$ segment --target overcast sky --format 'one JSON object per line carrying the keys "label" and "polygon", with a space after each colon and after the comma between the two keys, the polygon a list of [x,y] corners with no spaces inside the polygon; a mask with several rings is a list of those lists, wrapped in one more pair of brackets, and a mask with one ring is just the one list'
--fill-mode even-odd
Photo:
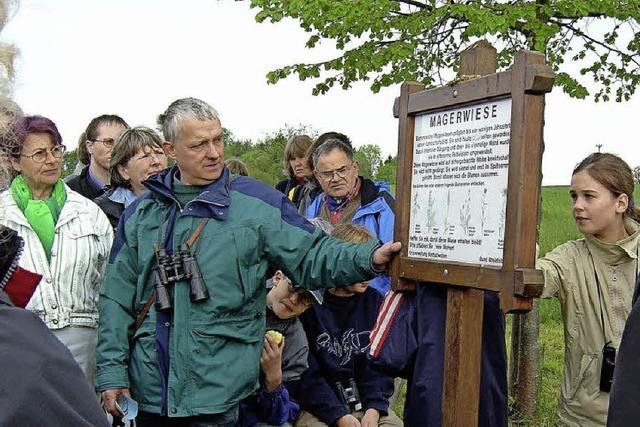
{"label": "overcast sky", "polygon": [[[372,143],[381,146],[384,155],[397,152],[397,120],[392,117],[393,100],[399,93],[399,86],[384,89],[378,94],[371,93],[366,84],[357,85],[349,91],[333,90],[326,96],[311,96],[312,84],[290,78],[275,85],[266,85],[266,71],[294,62],[326,59],[333,53],[329,45],[319,52],[303,49],[307,36],[293,21],[276,24],[257,24],[247,2],[224,0],[22,0],[19,9],[2,34],[2,39],[15,43],[21,52],[17,65],[15,97],[26,113],[47,115],[57,123],[67,145],[75,148],[78,136],[93,117],[105,113],[118,113],[132,125],[154,125],[156,116],[178,97],[195,96],[207,101],[220,111],[224,125],[238,137],[257,139],[286,125],[305,124],[320,132],[335,130],[345,132],[358,145]],[[620,154],[632,167],[640,165],[640,151],[638,147],[640,101],[637,94],[629,103],[596,103],[570,99],[557,88],[547,98],[545,135],[546,149],[543,160],[544,185],[568,183],[572,167],[601,143],[604,150]]]}

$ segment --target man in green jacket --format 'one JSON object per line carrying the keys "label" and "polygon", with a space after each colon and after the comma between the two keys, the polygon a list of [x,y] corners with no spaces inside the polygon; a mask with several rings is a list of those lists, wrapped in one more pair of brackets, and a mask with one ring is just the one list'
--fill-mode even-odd
{"label": "man in green jacket", "polygon": [[120,394],[129,395],[140,404],[137,426],[233,426],[237,418],[238,403],[256,389],[265,327],[265,278],[269,265],[279,268],[294,282],[313,288],[364,281],[383,271],[386,263],[400,248],[400,243],[352,245],[327,237],[297,214],[295,207],[280,193],[250,178],[231,175],[224,165],[223,129],[217,112],[203,101],[189,98],[174,101],[158,119],[166,141],[164,149],[177,165],[152,177],[144,183],[150,191],[127,209],[120,220],[100,298],[100,317],[96,383],[108,411],[117,417],[116,400]]}

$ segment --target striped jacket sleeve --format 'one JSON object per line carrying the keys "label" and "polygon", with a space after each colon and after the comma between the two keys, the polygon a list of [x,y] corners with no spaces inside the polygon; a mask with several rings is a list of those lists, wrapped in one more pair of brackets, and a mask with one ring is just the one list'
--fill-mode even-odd
{"label": "striped jacket sleeve", "polygon": [[417,332],[415,293],[400,293],[391,290],[385,298],[379,310],[378,317],[370,336],[371,345],[368,356],[375,368],[392,376],[398,376],[407,378],[411,371],[417,348],[418,341]]}

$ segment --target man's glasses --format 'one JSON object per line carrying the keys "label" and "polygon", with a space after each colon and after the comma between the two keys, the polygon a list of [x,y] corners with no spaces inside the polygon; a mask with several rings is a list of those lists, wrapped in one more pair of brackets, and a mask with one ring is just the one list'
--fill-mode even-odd
{"label": "man's glasses", "polygon": [[353,166],[353,162],[349,165],[334,170],[326,171],[318,171],[316,172],[319,177],[325,181],[330,181],[336,176],[343,179],[347,176]]}
{"label": "man's glasses", "polygon": [[291,296],[296,295],[296,301],[301,304],[307,307],[311,306],[315,300],[313,296],[305,289],[295,288],[290,280],[288,282],[288,289]]}
{"label": "man's glasses", "polygon": [[114,145],[116,141],[114,139],[110,138],[106,138],[104,139],[100,139],[90,140],[93,142],[101,142],[104,146],[108,148],[112,148]]}
{"label": "man's glasses", "polygon": [[22,157],[26,157],[31,159],[32,161],[37,163],[41,163],[45,162],[49,153],[54,158],[58,159],[62,158],[67,148],[63,145],[57,145],[49,150],[45,149],[41,149],[37,150],[31,154],[27,155],[21,154]]}

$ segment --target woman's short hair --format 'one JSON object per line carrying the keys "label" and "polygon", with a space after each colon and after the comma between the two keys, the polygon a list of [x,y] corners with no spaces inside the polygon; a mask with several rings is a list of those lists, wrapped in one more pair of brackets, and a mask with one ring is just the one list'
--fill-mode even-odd
{"label": "woman's short hair", "polygon": [[78,142],[78,150],[77,155],[79,161],[86,165],[90,164],[90,157],[86,145],[86,141],[93,141],[98,138],[99,128],[103,125],[120,125],[129,130],[129,126],[125,120],[118,115],[110,114],[104,114],[92,119],[85,130],[80,136]]}
{"label": "woman's short hair", "polygon": [[627,209],[624,213],[624,216],[628,216],[636,220],[640,220],[640,211],[635,207],[634,200],[634,178],[632,170],[626,162],[614,154],[596,152],[591,154],[581,161],[573,170],[572,176],[583,171],[587,172],[589,176],[609,190],[616,197],[626,193],[629,201]]}
{"label": "woman's short hair", "polygon": [[86,143],[87,139],[84,131],[80,136],[78,141],[77,152],[77,156],[78,160],[84,165],[89,165],[90,161],[90,155],[87,148]]}
{"label": "woman's short hair", "polygon": [[62,144],[62,138],[55,124],[51,119],[37,115],[31,116],[24,116],[16,118],[12,125],[8,135],[3,140],[3,150],[7,155],[17,159],[20,157],[27,136],[31,134],[42,133],[49,134],[54,144],[58,145]]}
{"label": "woman's short hair", "polygon": [[112,187],[123,187],[130,188],[130,182],[122,177],[118,171],[118,165],[125,166],[133,156],[146,147],[151,149],[158,148],[162,149],[163,142],[159,135],[153,130],[144,126],[139,126],[125,130],[118,138],[115,143],[111,154],[110,169],[110,178]]}
{"label": "woman's short hair", "polygon": [[307,152],[309,148],[313,143],[313,141],[311,137],[307,135],[295,135],[288,140],[283,153],[283,169],[289,177],[294,177],[294,172],[289,162],[291,160],[295,158],[305,158]]}
{"label": "woman's short hair", "polygon": [[248,168],[245,163],[238,159],[229,159],[225,161],[226,168],[227,167],[231,173],[237,174],[243,176],[249,176]]}

